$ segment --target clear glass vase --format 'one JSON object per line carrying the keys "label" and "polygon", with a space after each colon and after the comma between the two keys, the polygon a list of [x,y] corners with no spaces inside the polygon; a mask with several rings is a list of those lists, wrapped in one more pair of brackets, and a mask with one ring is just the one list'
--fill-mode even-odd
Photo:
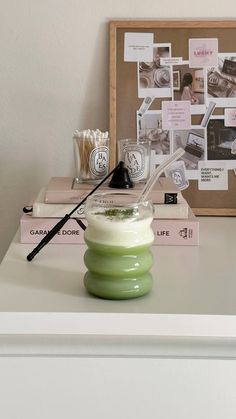
{"label": "clear glass vase", "polygon": [[149,271],[153,262],[152,255],[150,248],[154,240],[154,235],[151,227],[154,211],[153,204],[149,201],[135,203],[136,195],[131,193],[102,193],[100,194],[95,194],[88,199],[85,208],[85,214],[88,224],[85,233],[85,241],[88,247],[84,256],[84,261],[88,270],[85,275],[84,280],[85,286],[89,293],[107,299],[128,299],[141,296],[149,292],[152,287],[152,277]]}

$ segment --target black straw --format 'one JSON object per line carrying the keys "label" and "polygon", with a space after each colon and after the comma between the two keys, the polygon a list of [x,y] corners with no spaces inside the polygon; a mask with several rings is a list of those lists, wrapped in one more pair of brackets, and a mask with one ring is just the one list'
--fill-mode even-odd
{"label": "black straw", "polygon": [[88,197],[94,193],[114,172],[117,168],[119,168],[122,163],[123,165],[123,162],[119,162],[119,164],[98,184],[97,184],[93,190],[89,192],[83,200],[68,214],[66,214],[47,234],[33,250],[32,252],[27,255],[27,259],[28,261],[32,261],[36,254],[47,244],[51,241],[51,240],[65,224],[70,218],[73,213],[86,201]]}

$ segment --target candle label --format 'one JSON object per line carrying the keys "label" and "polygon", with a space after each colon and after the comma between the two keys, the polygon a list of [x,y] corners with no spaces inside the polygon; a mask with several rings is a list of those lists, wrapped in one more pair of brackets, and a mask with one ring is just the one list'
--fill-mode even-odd
{"label": "candle label", "polygon": [[145,172],[147,169],[147,167],[145,167],[145,162],[147,159],[145,146],[144,148],[142,145],[126,145],[123,149],[124,162],[126,166],[129,171],[130,175],[133,180],[139,180],[145,178]]}
{"label": "candle label", "polygon": [[89,167],[92,174],[97,177],[101,177],[106,175],[108,170],[109,153],[109,149],[105,146],[101,146],[94,149],[92,151],[90,155],[89,162]]}

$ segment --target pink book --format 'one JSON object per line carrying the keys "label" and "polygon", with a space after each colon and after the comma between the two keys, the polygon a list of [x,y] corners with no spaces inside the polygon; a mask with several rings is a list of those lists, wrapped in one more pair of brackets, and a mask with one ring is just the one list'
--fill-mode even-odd
{"label": "pink book", "polygon": [[154,219],[152,225],[155,237],[154,244],[159,245],[199,245],[199,221],[189,207],[189,214],[188,218],[184,219]]}
{"label": "pink book", "polygon": [[[189,208],[189,217],[186,219],[154,219],[152,225],[155,237],[154,245],[199,245],[199,222],[196,218],[191,210]],[[22,215],[20,223],[20,237],[21,243],[39,243],[49,230],[51,230],[60,219],[58,218],[38,218],[27,215]],[[70,219],[64,226],[62,230],[48,243],[51,244],[56,243],[69,244],[84,244],[84,232],[78,223],[80,221],[75,219]],[[86,224],[86,219],[82,221]]]}
{"label": "pink book", "polygon": [[[23,214],[21,218],[20,223],[20,239],[21,243],[39,243],[54,226],[59,222],[60,218],[39,218],[33,217],[30,215]],[[84,232],[78,223],[77,219],[71,218],[67,222],[64,226],[53,238],[48,244],[80,244],[84,243]],[[83,220],[84,224],[87,220]]]}
{"label": "pink book", "polygon": [[[76,183],[72,177],[52,177],[46,187],[45,194],[45,203],[67,203],[76,204],[86,196],[96,185],[87,183]],[[161,177],[156,183],[150,193],[149,198],[155,203],[166,203],[168,204],[177,203],[178,194],[181,197],[181,192],[171,178]],[[134,188],[128,189],[114,189],[109,187],[107,182],[101,186],[97,192],[128,192],[126,191],[139,194],[144,187],[144,183],[138,183],[134,184]]]}

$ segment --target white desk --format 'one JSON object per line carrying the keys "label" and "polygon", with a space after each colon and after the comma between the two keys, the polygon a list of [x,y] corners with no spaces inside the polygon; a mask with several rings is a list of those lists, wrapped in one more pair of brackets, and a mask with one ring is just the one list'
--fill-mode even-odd
{"label": "white desk", "polygon": [[85,269],[83,262],[84,245],[48,245],[30,262],[26,262],[26,256],[35,245],[20,245],[17,234],[2,263],[0,271],[0,358],[2,409],[4,419],[29,419],[96,418],[111,419],[125,418],[197,419],[201,418],[234,419],[236,410],[236,257],[236,218],[200,218],[200,247],[157,247],[153,249],[155,262],[153,267],[154,287],[150,294],[142,298],[125,301],[110,301],[94,298],[87,294],[82,282]]}

